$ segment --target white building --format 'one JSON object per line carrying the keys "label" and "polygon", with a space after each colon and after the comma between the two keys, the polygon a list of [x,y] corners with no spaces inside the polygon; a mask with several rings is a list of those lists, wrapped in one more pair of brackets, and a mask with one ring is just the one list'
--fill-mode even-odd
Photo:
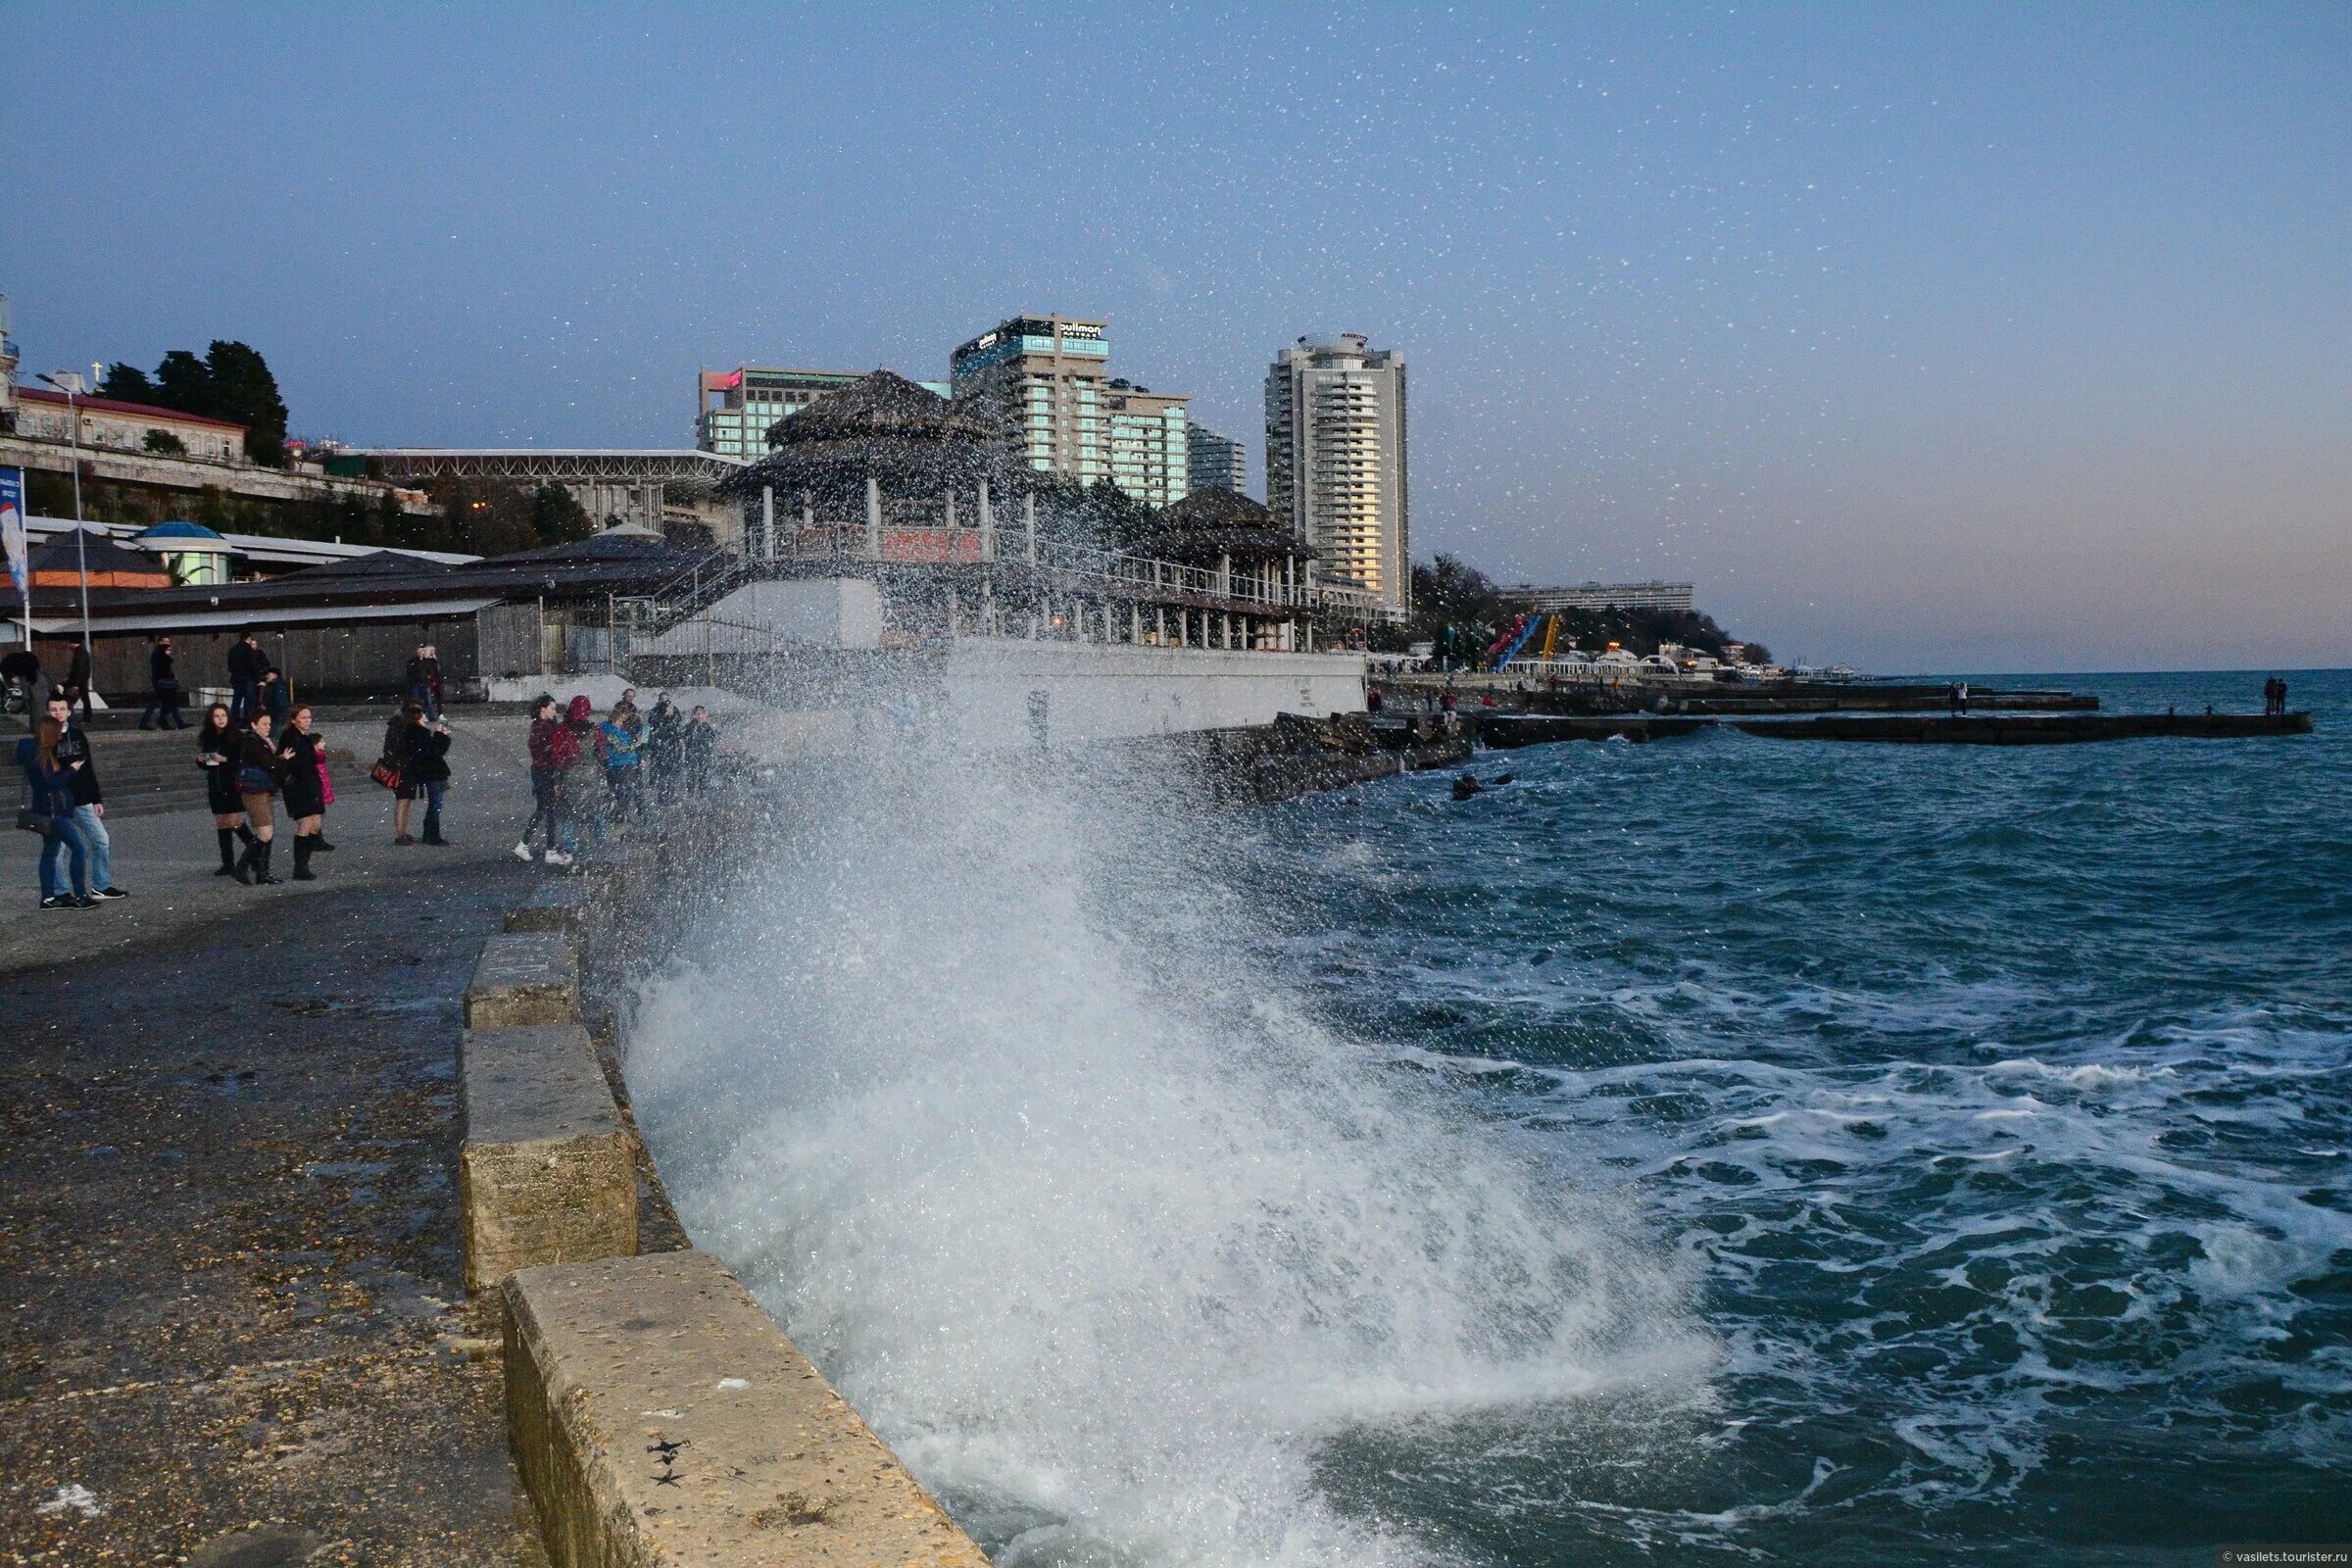
{"label": "white building", "polygon": [[1410,607],[1410,542],[1405,363],[1397,350],[1370,350],[1365,335],[1348,333],[1303,337],[1276,357],[1264,381],[1268,506],[1320,555],[1316,573],[1323,582],[1360,590],[1392,618],[1401,619]]}

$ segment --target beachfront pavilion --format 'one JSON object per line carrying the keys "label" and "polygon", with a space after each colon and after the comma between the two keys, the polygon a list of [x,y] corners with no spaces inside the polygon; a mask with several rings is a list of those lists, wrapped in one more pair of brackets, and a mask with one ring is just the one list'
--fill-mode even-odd
{"label": "beachfront pavilion", "polygon": [[1019,462],[987,416],[879,369],[846,388],[824,395],[770,428],[768,456],[723,480],[718,491],[744,508],[747,571],[756,576],[856,576],[875,580],[883,592],[886,640],[905,646],[943,636],[991,636],[1195,647],[1305,649],[1308,645],[1309,600],[1304,549],[1292,547],[1283,572],[1269,572],[1261,556],[1182,560],[1116,554],[1059,540],[1039,508],[1054,480]]}

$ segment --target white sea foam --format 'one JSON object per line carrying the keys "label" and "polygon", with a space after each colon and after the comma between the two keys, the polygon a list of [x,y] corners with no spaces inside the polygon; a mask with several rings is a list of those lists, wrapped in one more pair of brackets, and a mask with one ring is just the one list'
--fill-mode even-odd
{"label": "white sea foam", "polygon": [[1713,1348],[1687,1304],[1690,1284],[1612,1201],[1584,1191],[1507,1131],[1472,1122],[1426,1079],[1319,1023],[1251,956],[1260,911],[1202,872],[1185,844],[1218,824],[1123,810],[1110,789],[1088,796],[980,767],[907,760],[842,781],[716,943],[644,993],[628,1069],[639,1111],[696,1240],[722,1252],[908,1461],[1013,1565],[1051,1562],[1379,1563],[1425,1549],[1327,1501],[1315,1474],[1325,1445],[1351,1430],[1515,1405],[1702,1398]]}

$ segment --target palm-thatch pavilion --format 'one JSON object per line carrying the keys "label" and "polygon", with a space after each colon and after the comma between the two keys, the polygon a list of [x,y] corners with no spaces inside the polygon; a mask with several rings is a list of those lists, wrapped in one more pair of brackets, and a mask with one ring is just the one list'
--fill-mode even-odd
{"label": "palm-thatch pavilion", "polygon": [[[1211,487],[1198,490],[1162,509],[1134,548],[1138,555],[1211,573],[1211,588],[1220,597],[1286,605],[1305,602],[1315,553],[1264,506],[1233,490]],[[1247,614],[1227,618],[1207,628],[1215,646],[1291,651],[1295,635],[1291,618],[1276,620]]]}
{"label": "palm-thatch pavilion", "polygon": [[747,566],[765,576],[852,576],[873,579],[882,589],[886,636],[901,644],[968,635],[1218,648],[1305,650],[1309,623],[1305,548],[1269,535],[1270,514],[1231,492],[1167,518],[1160,534],[1185,551],[1183,559],[1102,552],[1039,538],[1038,493],[1050,480],[1018,460],[985,418],[888,370],[879,370],[817,400],[770,428],[768,456],[723,480],[718,491],[744,507]]}

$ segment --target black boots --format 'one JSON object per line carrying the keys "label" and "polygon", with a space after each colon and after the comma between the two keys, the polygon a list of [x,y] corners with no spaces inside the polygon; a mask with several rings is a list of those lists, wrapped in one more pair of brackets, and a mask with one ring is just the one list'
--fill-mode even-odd
{"label": "black boots", "polygon": [[235,876],[238,871],[238,858],[235,847],[237,830],[221,828],[216,831],[221,864],[215,874],[224,876]]}
{"label": "black boots", "polygon": [[315,835],[299,835],[294,841],[292,880],[299,881],[317,880],[316,875],[309,869],[309,862],[315,847]]}
{"label": "black boots", "polygon": [[[273,844],[257,839],[247,850],[240,863],[237,878],[241,883],[250,880],[252,885],[277,885],[279,880],[270,874],[270,865]],[[245,873],[250,872],[250,879]]]}
{"label": "black boots", "polygon": [[422,826],[421,842],[428,846],[448,846],[451,842],[441,835],[439,815],[436,813],[428,813]]}

